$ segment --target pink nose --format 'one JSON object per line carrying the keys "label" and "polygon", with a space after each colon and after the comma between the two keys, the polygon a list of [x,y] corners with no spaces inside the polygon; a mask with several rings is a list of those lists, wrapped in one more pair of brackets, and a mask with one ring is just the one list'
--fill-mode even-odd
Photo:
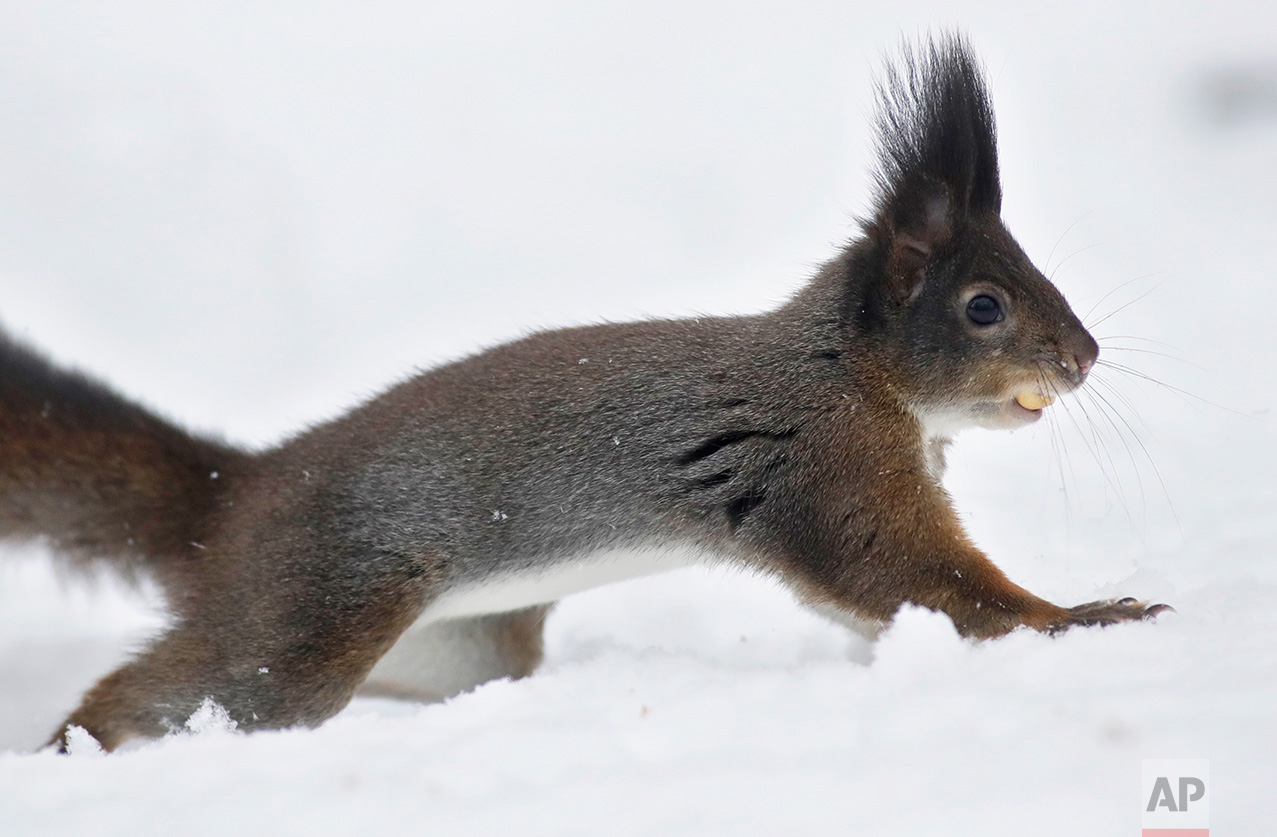
{"label": "pink nose", "polygon": [[1079,330],[1066,338],[1060,347],[1065,359],[1066,365],[1072,365],[1076,371],[1076,375],[1079,383],[1094,366],[1097,361],[1099,350],[1098,345],[1088,332]]}

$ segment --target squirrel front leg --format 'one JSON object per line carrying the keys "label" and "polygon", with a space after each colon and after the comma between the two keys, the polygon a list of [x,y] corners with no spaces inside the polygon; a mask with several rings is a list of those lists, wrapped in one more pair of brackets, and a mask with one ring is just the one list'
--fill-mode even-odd
{"label": "squirrel front leg", "polygon": [[1149,605],[1130,598],[1092,602],[1070,608],[1058,606],[1015,584],[968,539],[946,493],[919,470],[907,469],[893,473],[878,473],[871,492],[847,490],[823,508],[809,508],[809,525],[794,530],[804,532],[793,550],[784,574],[806,602],[823,610],[831,608],[857,618],[888,622],[903,604],[912,604],[947,613],[962,636],[981,639],[997,637],[1023,626],[1054,634],[1074,626],[1110,624],[1147,619],[1172,608],[1163,604]]}

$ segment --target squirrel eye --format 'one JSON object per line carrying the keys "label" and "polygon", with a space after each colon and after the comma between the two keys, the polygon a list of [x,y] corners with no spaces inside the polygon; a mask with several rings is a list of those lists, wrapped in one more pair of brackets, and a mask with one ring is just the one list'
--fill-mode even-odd
{"label": "squirrel eye", "polygon": [[1003,318],[1001,307],[996,299],[988,295],[979,295],[970,300],[966,309],[968,318],[977,325],[986,326],[994,324]]}

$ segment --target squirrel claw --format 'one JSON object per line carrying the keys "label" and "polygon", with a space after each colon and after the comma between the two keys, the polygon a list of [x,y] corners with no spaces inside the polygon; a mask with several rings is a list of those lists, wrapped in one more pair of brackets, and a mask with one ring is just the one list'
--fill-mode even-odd
{"label": "squirrel claw", "polygon": [[1058,633],[1075,626],[1105,626],[1119,623],[1152,619],[1165,612],[1175,612],[1175,608],[1163,603],[1148,605],[1132,597],[1126,597],[1121,599],[1096,601],[1069,608],[1067,617],[1063,622],[1048,629],[1050,633]]}

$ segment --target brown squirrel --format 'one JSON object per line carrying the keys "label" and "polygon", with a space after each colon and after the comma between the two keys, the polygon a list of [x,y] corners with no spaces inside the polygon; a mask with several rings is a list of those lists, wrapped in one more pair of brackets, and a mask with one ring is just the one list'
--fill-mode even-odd
{"label": "brown squirrel", "polygon": [[[64,748],[68,724],[84,728],[108,750],[135,736],[161,736],[212,697],[244,731],[319,724],[344,707],[362,684],[420,695],[451,694],[493,677],[528,675],[540,661],[542,620],[555,599],[579,589],[700,560],[724,560],[778,577],[806,603],[848,623],[881,628],[905,602],[945,612],[965,637],[997,637],[1022,626],[1045,632],[1148,618],[1168,608],[1127,599],[1059,607],[1010,582],[966,536],[940,481],[949,438],[962,427],[1013,428],[1036,421],[1056,395],[1080,387],[1098,358],[1098,347],[1055,287],[1035,268],[999,219],[1001,196],[993,112],[979,66],[962,36],[946,35],[904,52],[880,83],[878,192],[861,234],[779,309],[761,315],[609,324],[539,333],[418,375],[336,419],[258,454],[193,436],[81,375],[57,367],[0,335],[0,535],[42,539],[79,567],[102,560],[127,573],[148,573],[166,590],[173,623],[138,655],[95,685],[50,742]],[[419,625],[394,653],[408,674],[373,670],[414,622]]]}

